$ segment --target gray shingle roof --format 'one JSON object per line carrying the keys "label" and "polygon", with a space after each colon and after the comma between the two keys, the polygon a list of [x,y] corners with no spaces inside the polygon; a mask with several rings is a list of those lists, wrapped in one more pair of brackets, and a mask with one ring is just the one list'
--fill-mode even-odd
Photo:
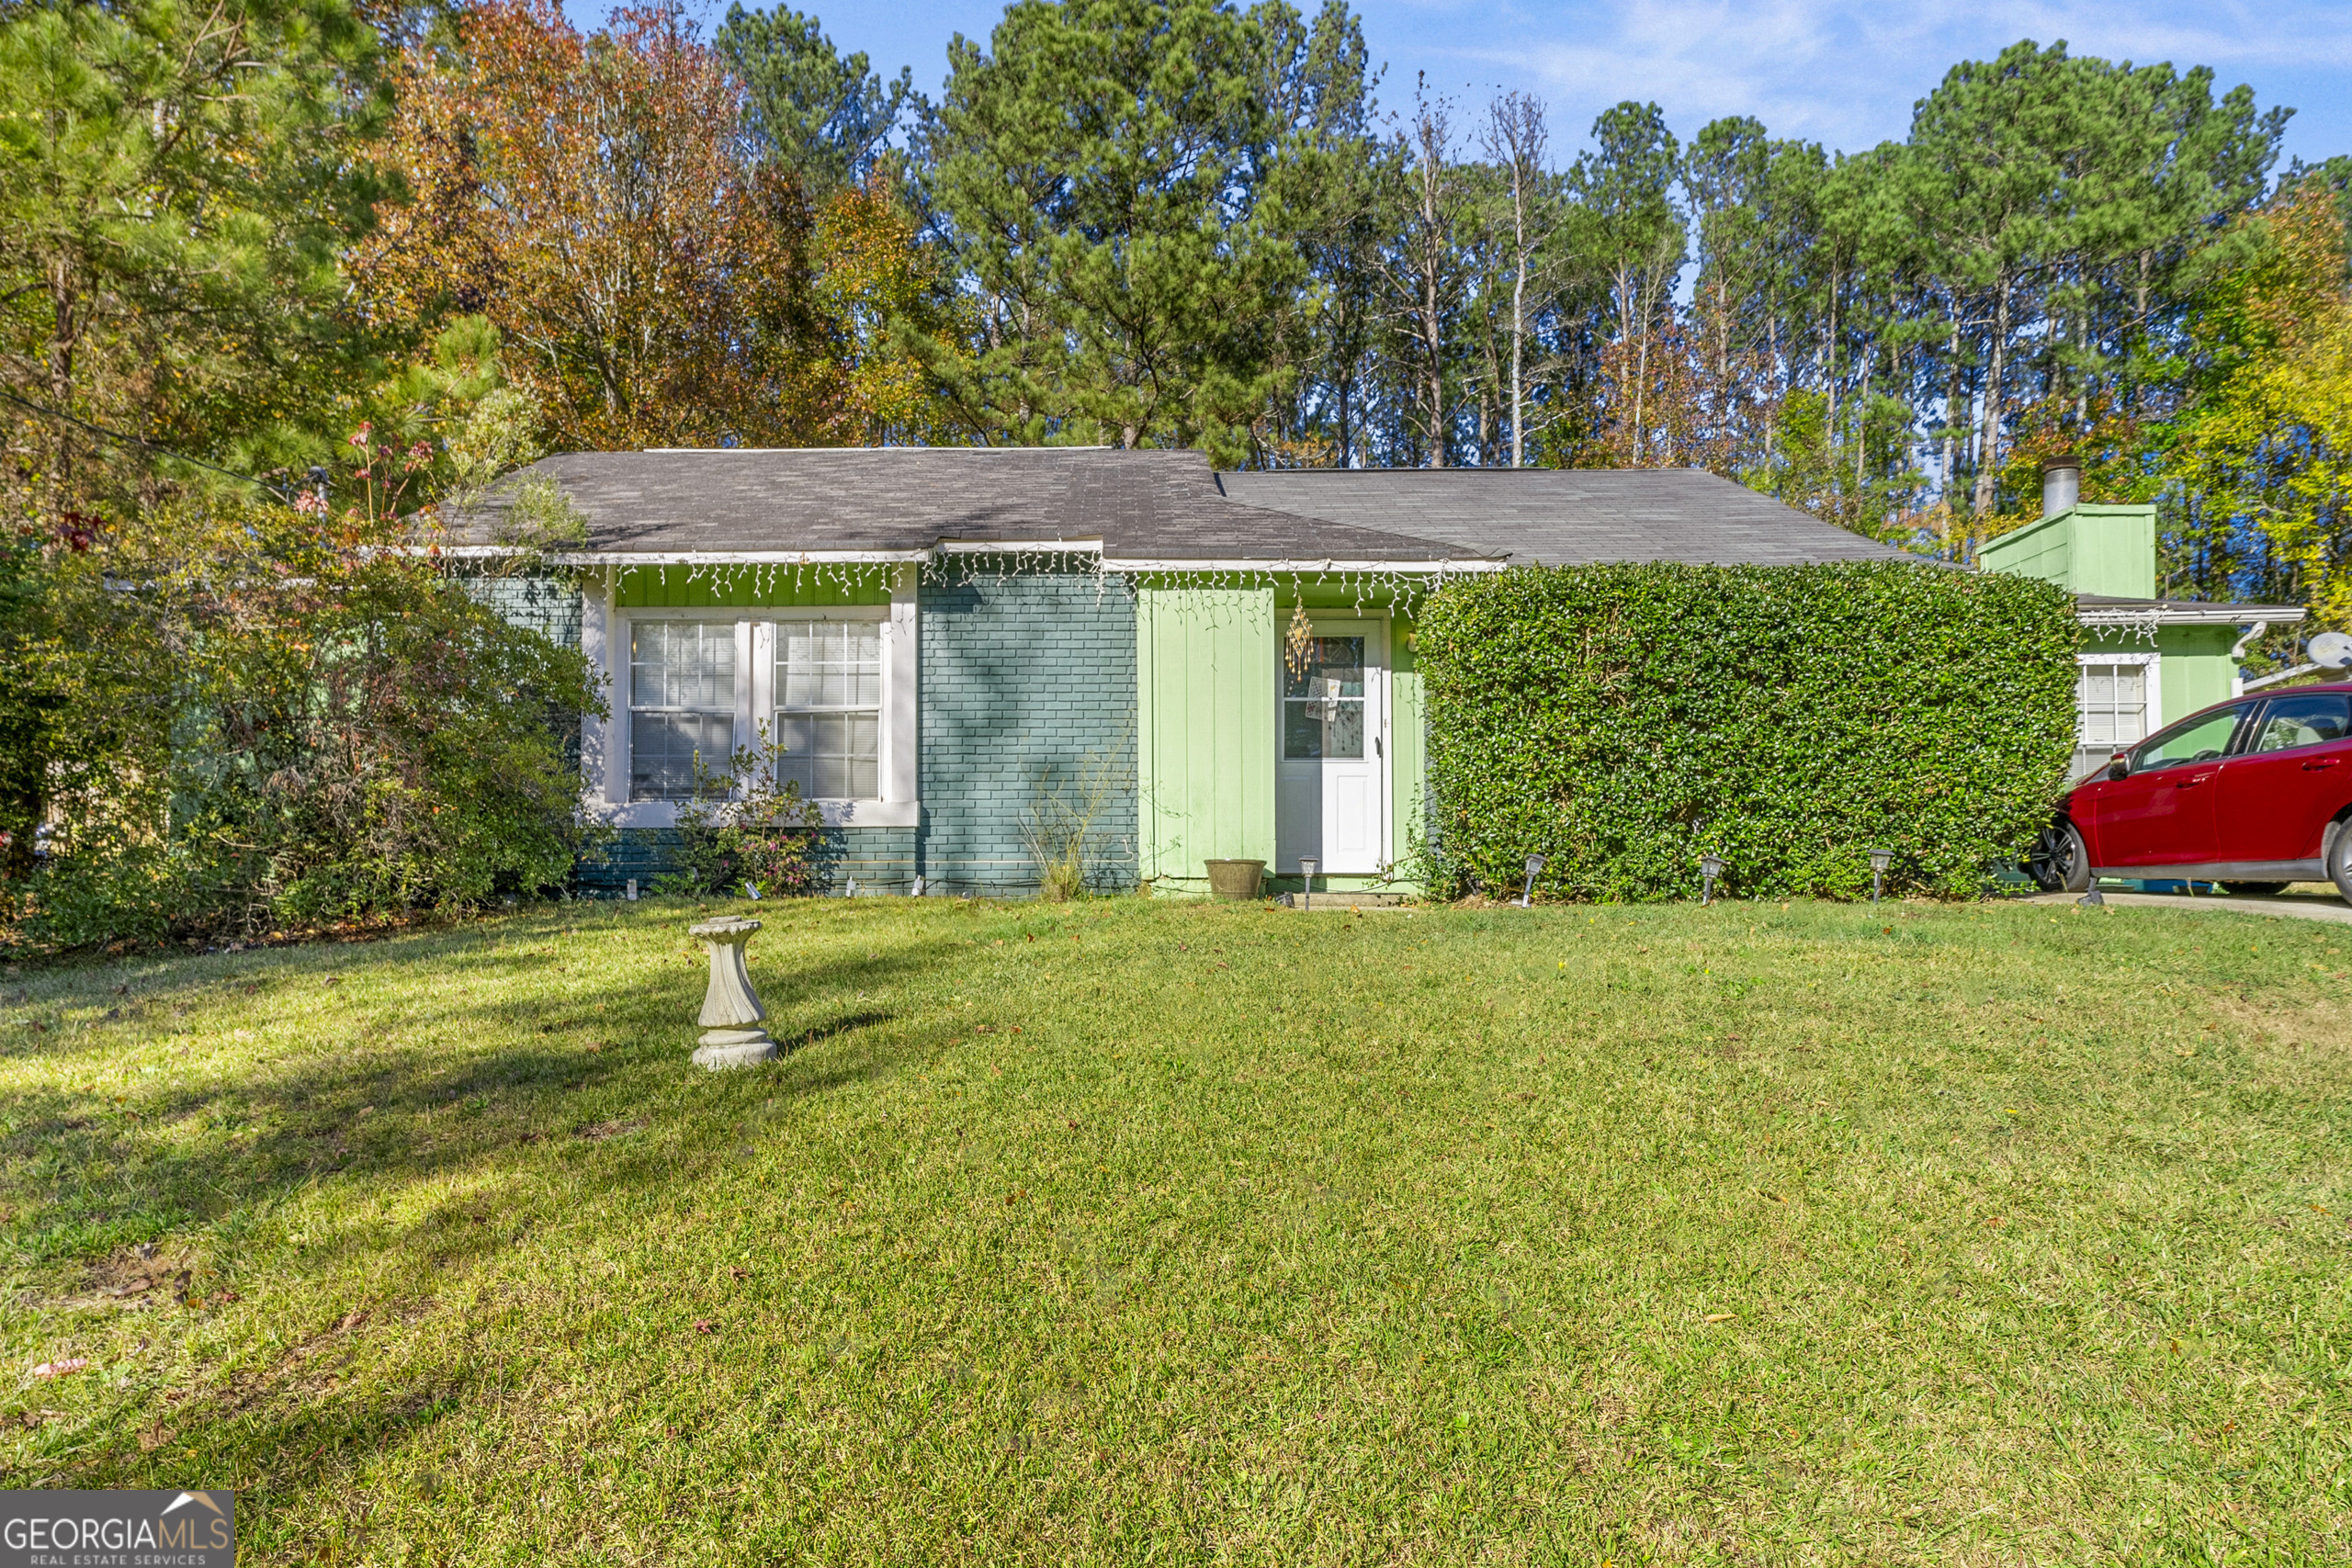
{"label": "gray shingle roof", "polygon": [[[587,520],[591,555],[655,558],[927,551],[944,543],[1027,545],[1099,540],[1107,559],[1415,562],[1472,559],[1550,564],[1661,560],[1760,564],[1859,559],[1915,559],[1700,469],[1607,470],[1383,469],[1215,473],[1199,452],[1088,448],[899,447],[572,453],[546,458],[518,477],[552,476]],[[496,497],[454,524],[458,541],[495,541],[501,503]]]}
{"label": "gray shingle roof", "polygon": [[[537,462],[516,478],[553,476],[587,521],[590,553],[663,557],[852,551],[922,551],[944,542],[1017,544],[1099,540],[1107,558],[1182,560],[1243,559],[1423,561],[1479,552],[1352,525],[1254,508],[1223,495],[1204,457],[1197,452],[1071,448],[899,448],[872,449],[708,450],[565,454]],[[457,524],[459,538],[496,537],[496,499]]]}
{"label": "gray shingle roof", "polygon": [[1579,564],[1652,561],[1727,564],[1781,564],[1847,560],[1919,559],[1825,522],[1743,486],[1698,469],[1307,469],[1219,474],[1225,494],[1250,504],[1352,525],[1408,534],[1507,558],[1515,564]]}

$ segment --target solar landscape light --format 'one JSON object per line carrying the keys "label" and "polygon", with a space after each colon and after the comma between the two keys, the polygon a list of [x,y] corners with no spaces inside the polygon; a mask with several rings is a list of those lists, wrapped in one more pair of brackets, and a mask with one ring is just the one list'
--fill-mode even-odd
{"label": "solar landscape light", "polygon": [[1881,900],[1883,875],[1891,865],[1893,852],[1887,849],[1872,849],[1867,852],[1872,873],[1872,889],[1871,901],[1875,903]]}
{"label": "solar landscape light", "polygon": [[1518,901],[1521,908],[1531,908],[1532,885],[1535,878],[1546,863],[1546,857],[1541,854],[1529,854],[1525,861],[1525,873],[1526,878],[1521,898]]}
{"label": "solar landscape light", "polygon": [[1311,898],[1312,884],[1318,863],[1317,858],[1302,856],[1300,862],[1303,878],[1302,908],[1311,908]]}
{"label": "solar landscape light", "polygon": [[1726,868],[1724,861],[1716,853],[1710,852],[1701,855],[1699,864],[1702,878],[1702,907],[1711,903],[1713,884],[1722,877]]}

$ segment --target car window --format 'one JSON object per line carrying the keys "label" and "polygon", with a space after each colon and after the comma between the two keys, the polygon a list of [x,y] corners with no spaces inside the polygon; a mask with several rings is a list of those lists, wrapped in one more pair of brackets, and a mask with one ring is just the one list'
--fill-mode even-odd
{"label": "car window", "polygon": [[2352,731],[2352,696],[2336,692],[2275,697],[2267,703],[2245,750],[2256,753],[2318,745],[2345,739]]}
{"label": "car window", "polygon": [[2245,710],[2242,706],[2223,709],[2194,718],[2159,733],[2143,743],[2132,753],[2131,772],[2135,773],[2220,758],[2227,747],[2233,730]]}

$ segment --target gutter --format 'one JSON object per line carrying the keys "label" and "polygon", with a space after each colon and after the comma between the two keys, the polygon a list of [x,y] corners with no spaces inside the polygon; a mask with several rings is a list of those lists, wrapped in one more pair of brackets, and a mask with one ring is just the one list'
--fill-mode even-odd
{"label": "gutter", "polygon": [[[2246,649],[2267,630],[2272,623],[2267,620],[2257,619],[2251,624],[2241,637],[2231,649],[2229,657],[2233,664],[2233,697],[2243,695],[2249,688],[2242,674],[2242,664]],[[2257,687],[2264,682],[2256,682]]]}

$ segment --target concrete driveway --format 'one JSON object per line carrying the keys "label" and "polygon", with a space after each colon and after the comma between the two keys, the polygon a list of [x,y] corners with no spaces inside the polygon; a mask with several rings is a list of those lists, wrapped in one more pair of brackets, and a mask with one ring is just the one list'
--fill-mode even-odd
{"label": "concrete driveway", "polygon": [[[2103,897],[2109,906],[2163,908],[2213,912],[2225,912],[2352,924],[2352,908],[2332,887],[2316,884],[2297,884],[2280,895],[2265,897],[2103,891]],[[2029,902],[2074,905],[2079,896],[2063,893],[2033,896]]]}

